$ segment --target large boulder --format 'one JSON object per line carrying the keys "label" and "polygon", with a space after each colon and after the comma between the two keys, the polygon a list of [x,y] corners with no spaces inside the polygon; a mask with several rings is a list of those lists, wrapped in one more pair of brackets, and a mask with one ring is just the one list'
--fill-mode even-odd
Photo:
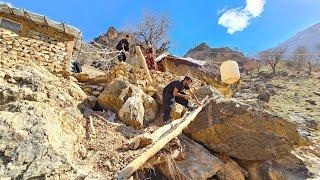
{"label": "large boulder", "polygon": [[[0,144],[1,144],[0,151],[4,158],[4,161],[0,161],[0,171],[1,177],[7,177],[26,179],[33,177],[43,177],[58,174],[63,174],[73,168],[74,162],[77,158],[77,154],[81,148],[80,141],[84,134],[84,129],[76,120],[81,118],[80,112],[70,108],[63,110],[49,105],[30,102],[12,102],[7,105],[18,109],[13,112],[5,112],[10,111],[9,108],[0,112],[0,127],[2,130]],[[32,108],[32,110],[28,110],[28,108]]]}
{"label": "large boulder", "polygon": [[91,66],[84,64],[86,65],[82,65],[82,72],[80,73],[74,73],[73,76],[80,82],[88,82],[92,80],[97,77],[105,75],[105,73],[104,72],[97,69]]}
{"label": "large boulder", "polygon": [[119,111],[119,116],[120,120],[126,124],[136,128],[142,128],[143,126],[144,112],[143,101],[141,101],[141,93],[136,93],[138,94],[134,94],[126,100],[122,107]]}
{"label": "large boulder", "polygon": [[163,104],[163,90],[165,87],[164,85],[160,84],[157,86],[157,91],[155,93],[152,97],[154,98],[161,108],[162,108]]}
{"label": "large boulder", "polygon": [[149,123],[153,121],[157,117],[159,110],[159,106],[155,99],[150,96],[146,94],[145,93],[142,97],[143,101],[144,113],[144,121],[147,123]]}
{"label": "large boulder", "polygon": [[209,98],[218,97],[223,97],[223,95],[218,90],[214,88],[210,85],[205,85],[207,86],[202,86],[195,91],[195,95],[196,95],[198,99],[202,99],[206,97],[207,96],[209,96]]}
{"label": "large boulder", "polygon": [[213,155],[206,149],[201,145],[197,143],[189,138],[185,136],[181,136],[180,139],[182,143],[182,144],[185,148],[186,154],[186,159],[180,161],[176,161],[174,166],[176,171],[174,175],[170,174],[170,173],[166,167],[167,166],[160,166],[160,170],[168,177],[177,176],[177,179],[207,179],[212,177],[213,176],[222,168],[223,164],[218,158]]}
{"label": "large boulder", "polygon": [[186,111],[185,107],[182,105],[178,103],[174,103],[173,105],[172,103],[172,106],[170,114],[170,118],[174,120],[181,118]]}
{"label": "large boulder", "polygon": [[86,96],[79,86],[73,82],[63,78],[54,75],[44,68],[33,64],[28,65],[17,63],[10,68],[4,68],[0,67],[0,71],[11,76],[6,79],[0,78],[0,130],[1,134],[0,143],[0,179],[77,179],[84,175],[90,178],[99,175],[96,171],[92,177],[92,168],[89,163],[84,162],[80,157],[86,157],[86,148],[82,145],[85,134],[85,130],[82,125],[83,116],[77,106],[85,100]]}
{"label": "large boulder", "polygon": [[245,180],[244,171],[235,161],[230,158],[228,158],[224,163],[221,169],[217,172],[217,176],[219,179],[220,180]]}
{"label": "large boulder", "polygon": [[103,107],[106,109],[109,109],[117,113],[118,113],[124,103],[128,98],[127,94],[131,95],[131,93],[129,93],[129,88],[131,85],[129,82],[125,81],[116,81],[114,82],[109,84],[104,90],[98,97],[98,103]]}
{"label": "large boulder", "polygon": [[[276,115],[258,109],[252,106],[245,104],[233,99],[226,100],[221,98],[221,99],[211,101],[207,107],[202,110],[188,128],[185,133],[195,140],[203,144],[210,149],[216,152],[223,153],[235,158],[251,160],[264,160],[272,158],[279,157],[289,154],[292,149],[294,144],[298,144],[300,138],[295,125]],[[212,117],[211,119],[207,117]]]}
{"label": "large boulder", "polygon": [[240,163],[244,168],[248,170],[249,174],[249,175],[248,179],[253,180],[265,180],[263,179],[273,180],[298,179],[296,180],[302,179],[307,179],[309,175],[308,170],[306,166],[303,162],[303,161],[294,156],[295,155],[290,154],[290,155],[277,159],[273,160],[261,161],[251,162],[253,161],[240,161]]}
{"label": "large boulder", "polygon": [[92,78],[86,73],[75,73],[74,76],[77,80],[79,82],[87,82]]}
{"label": "large boulder", "polygon": [[108,85],[102,93],[98,97],[98,102],[103,108],[111,110],[118,113],[120,120],[127,124],[137,128],[141,128],[144,123],[148,123],[152,121],[156,118],[158,110],[158,105],[155,100],[141,89],[131,84],[127,81],[116,80]]}

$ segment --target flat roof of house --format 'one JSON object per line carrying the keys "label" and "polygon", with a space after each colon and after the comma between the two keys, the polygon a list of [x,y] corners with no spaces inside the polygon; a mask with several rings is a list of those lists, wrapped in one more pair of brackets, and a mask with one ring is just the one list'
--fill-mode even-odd
{"label": "flat roof of house", "polygon": [[46,26],[51,27],[67,34],[72,35],[76,39],[81,41],[82,39],[82,35],[80,30],[72,26],[68,25],[64,23],[59,23],[48,18],[48,17],[35,13],[27,11],[23,9],[13,7],[12,5],[8,3],[4,3],[0,1],[0,13],[1,13],[18,17],[25,19],[32,22],[33,23]]}
{"label": "flat roof of house", "polygon": [[199,66],[202,66],[206,64],[208,62],[204,61],[198,60],[188,57],[186,58],[180,57],[173,55],[172,55],[168,53],[164,53],[160,55],[155,59],[155,62],[159,62],[163,60],[163,59],[167,57],[180,60],[183,61]]}

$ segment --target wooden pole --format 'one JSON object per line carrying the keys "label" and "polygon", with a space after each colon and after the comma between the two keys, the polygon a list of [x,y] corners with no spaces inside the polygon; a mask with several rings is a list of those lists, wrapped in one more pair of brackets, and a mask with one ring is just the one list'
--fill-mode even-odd
{"label": "wooden pole", "polygon": [[140,63],[142,64],[147,77],[148,83],[152,83],[152,79],[150,75],[149,70],[147,66],[145,58],[139,46],[135,46],[135,49],[138,54],[139,58],[137,59],[140,59]]}
{"label": "wooden pole", "polygon": [[[164,158],[164,156],[159,156],[161,157],[155,156],[153,156],[153,157],[149,159],[146,163],[147,164],[145,164],[138,169],[140,169],[149,168],[147,167],[154,166],[165,163],[166,162],[166,158]],[[183,154],[177,149],[173,150],[170,154],[166,155],[166,156],[170,156],[171,159],[178,160],[183,159]]]}
{"label": "wooden pole", "polygon": [[160,127],[157,129],[151,134],[148,132],[145,133],[136,137],[133,141],[131,146],[133,150],[134,150],[145,147],[155,142],[168,131],[172,128],[176,126],[178,124],[182,122],[187,115],[187,113],[185,113],[183,117],[179,119],[175,120],[170,123]]}
{"label": "wooden pole", "polygon": [[207,106],[207,114],[208,126],[212,126],[212,122],[213,124],[212,120],[213,122],[212,109],[212,103],[208,103],[210,104]]}
{"label": "wooden pole", "polygon": [[208,97],[207,97],[202,101],[202,105],[198,107],[193,111],[189,113],[186,117],[179,119],[181,122],[171,129],[166,133],[148,149],[138,157],[135,159],[122,170],[118,173],[118,175],[117,179],[126,179],[128,178],[138,169],[150,158],[152,157],[174,138],[175,138],[181,134],[183,130],[184,129],[189,125],[203,108],[208,102]]}
{"label": "wooden pole", "polygon": [[94,135],[96,135],[96,132],[93,124],[93,120],[91,115],[89,116],[90,124],[90,125],[92,129]]}

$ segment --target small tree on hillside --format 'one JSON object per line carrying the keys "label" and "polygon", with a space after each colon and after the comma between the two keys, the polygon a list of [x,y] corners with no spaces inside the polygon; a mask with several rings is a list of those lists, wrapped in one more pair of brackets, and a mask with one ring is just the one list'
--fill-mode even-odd
{"label": "small tree on hillside", "polygon": [[257,61],[257,72],[259,75],[260,71],[260,70],[262,66],[264,63],[261,59],[260,61]]}
{"label": "small tree on hillside", "polygon": [[267,65],[268,64],[272,69],[272,71],[275,76],[276,72],[276,68],[278,64],[282,59],[284,55],[285,49],[279,49],[281,50],[271,51],[266,51],[260,54],[261,60],[265,61]]}
{"label": "small tree on hillside", "polygon": [[319,71],[320,67],[319,69],[320,61],[320,43],[319,43],[316,48],[317,48],[317,52],[316,50],[317,54],[317,56],[316,54],[314,65],[315,65],[313,69],[315,70],[313,71]]}
{"label": "small tree on hillside", "polygon": [[293,67],[297,73],[297,74],[301,74],[300,73],[307,59],[307,49],[303,46],[299,46],[301,47],[296,48],[294,52],[292,57],[293,61]]}
{"label": "small tree on hillside", "polygon": [[306,64],[307,64],[308,72],[309,75],[312,75],[313,67],[314,67],[314,63],[310,60],[308,60]]}
{"label": "small tree on hillside", "polygon": [[246,60],[243,65],[244,70],[246,74],[247,75],[252,73],[254,69],[258,68],[257,67],[257,64],[255,60]]}
{"label": "small tree on hillside", "polygon": [[266,62],[267,58],[265,57],[264,57],[263,53],[260,53],[259,56],[259,60],[260,58],[258,65],[257,70],[259,74],[260,72],[261,67],[265,64],[266,65],[268,65],[267,60]]}
{"label": "small tree on hillside", "polygon": [[167,15],[163,15],[159,16],[154,15],[149,12],[144,12],[143,19],[142,21],[133,28],[132,32],[135,37],[139,42],[141,44],[145,47],[150,43],[156,49],[156,53],[160,54],[168,50],[170,42],[167,37],[169,28],[169,19]]}
{"label": "small tree on hillside", "polygon": [[258,69],[257,70],[257,73],[259,73],[263,63],[263,61],[259,60],[251,59],[253,60],[246,60],[244,63],[243,67],[246,73],[246,74],[250,74],[248,73],[252,74],[254,70]]}

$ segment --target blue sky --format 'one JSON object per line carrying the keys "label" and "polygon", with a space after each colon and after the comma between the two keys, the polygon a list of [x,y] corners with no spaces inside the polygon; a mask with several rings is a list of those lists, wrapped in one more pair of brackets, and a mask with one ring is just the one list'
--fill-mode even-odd
{"label": "blue sky", "polygon": [[218,24],[219,18],[223,14],[219,11],[225,11],[236,8],[241,9],[246,8],[246,0],[226,0],[222,1],[214,0],[156,0],[152,1],[142,0],[138,1],[132,0],[93,0],[89,1],[63,0],[46,1],[32,0],[2,0],[2,1],[11,3],[13,6],[26,9],[30,11],[45,15],[54,20],[67,23],[76,27],[83,31],[84,41],[89,41],[100,34],[106,32],[109,26],[113,26],[119,29],[133,25],[141,20],[142,13],[145,9],[156,14],[167,13],[171,21],[171,28],[169,32],[169,36],[173,43],[170,51],[178,55],[184,55],[188,50],[201,42],[205,42],[213,47],[238,47],[248,55],[251,55],[262,50],[272,47],[292,36],[299,31],[304,29],[316,23],[320,23],[320,0],[265,0],[264,8],[260,15],[251,19],[249,25],[241,31],[229,34],[226,28]]}

